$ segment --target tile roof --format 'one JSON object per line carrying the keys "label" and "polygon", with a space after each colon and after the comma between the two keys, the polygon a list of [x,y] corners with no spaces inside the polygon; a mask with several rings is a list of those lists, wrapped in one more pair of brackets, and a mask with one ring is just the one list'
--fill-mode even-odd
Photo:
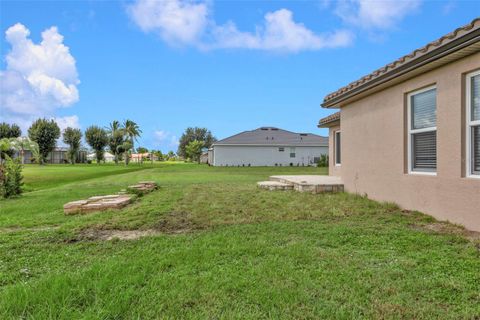
{"label": "tile roof", "polygon": [[321,127],[332,122],[340,120],[340,111],[337,112],[332,114],[319,120],[319,122],[318,126]]}
{"label": "tile roof", "polygon": [[214,143],[213,146],[220,145],[238,145],[285,146],[328,146],[328,139],[329,138],[310,133],[296,133],[273,127],[262,127],[254,130],[242,132]]}
{"label": "tile roof", "polygon": [[386,65],[359,79],[327,95],[324,99],[322,105],[328,104],[331,101],[355,89],[367,84],[380,77],[395,71],[400,67],[408,63],[413,62],[431,52],[444,46],[449,43],[475,31],[480,29],[480,18],[476,18],[468,24],[459,28],[448,34],[436,40],[429,43],[423,47],[415,50],[391,63]]}

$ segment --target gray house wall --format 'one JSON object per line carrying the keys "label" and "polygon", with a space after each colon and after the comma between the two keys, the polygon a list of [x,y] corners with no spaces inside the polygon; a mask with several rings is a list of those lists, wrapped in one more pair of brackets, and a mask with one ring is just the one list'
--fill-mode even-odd
{"label": "gray house wall", "polygon": [[[319,158],[323,154],[328,155],[328,146],[298,146],[294,147],[295,158],[290,156],[291,150],[289,146],[244,146],[238,145],[234,146],[220,145],[214,145],[213,150],[213,166],[220,166],[273,166],[278,165],[287,166],[291,165],[296,166],[302,166],[313,165],[315,158]],[[279,151],[279,148],[284,148],[284,151]]]}

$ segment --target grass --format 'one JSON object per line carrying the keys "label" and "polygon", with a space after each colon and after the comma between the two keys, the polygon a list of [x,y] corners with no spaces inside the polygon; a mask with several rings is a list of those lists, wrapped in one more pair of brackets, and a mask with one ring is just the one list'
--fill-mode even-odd
{"label": "grass", "polygon": [[[417,212],[405,212],[391,204],[384,204],[346,193],[316,195],[291,192],[271,192],[257,189],[254,183],[273,174],[326,174],[325,168],[217,168],[188,164],[163,164],[138,166],[28,166],[24,173],[28,192],[21,197],[0,202],[0,318],[57,318],[64,319],[87,318],[282,318],[286,319],[335,318],[339,319],[362,318],[474,319],[480,317],[480,262],[479,243],[466,240],[460,232],[433,232],[426,227],[439,222]],[[123,210],[76,216],[63,216],[62,203],[95,195],[115,192],[138,180],[156,180],[162,187]],[[103,240],[95,238],[95,233],[110,230],[155,230],[156,235],[133,240]],[[450,230],[461,230],[447,224]]]}

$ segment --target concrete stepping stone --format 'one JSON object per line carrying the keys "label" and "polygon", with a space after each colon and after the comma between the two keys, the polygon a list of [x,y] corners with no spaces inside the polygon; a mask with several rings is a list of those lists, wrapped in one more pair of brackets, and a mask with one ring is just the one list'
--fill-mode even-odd
{"label": "concrete stepping stone", "polygon": [[275,182],[287,183],[293,186],[294,190],[301,192],[319,193],[332,192],[344,192],[344,186],[342,181],[340,177],[333,176],[315,175],[285,175],[283,176],[270,176],[270,181]]}
{"label": "concrete stepping stone", "polygon": [[277,190],[293,190],[294,186],[291,184],[275,181],[260,181],[262,182],[258,182],[257,185],[260,188],[270,190],[272,191]]}
{"label": "concrete stepping stone", "polygon": [[157,189],[158,187],[157,183],[154,181],[141,181],[134,185],[132,185],[127,187],[127,191],[137,194],[145,194]]}
{"label": "concrete stepping stone", "polygon": [[91,197],[86,200],[82,200],[74,201],[68,203],[63,206],[64,211],[65,215],[80,214],[96,211],[101,211],[111,209],[120,209],[131,203],[134,196],[132,195],[107,195],[105,196],[97,196]]}
{"label": "concrete stepping stone", "polygon": [[157,189],[159,185],[154,181],[141,181],[136,184],[128,187],[113,195],[93,196],[85,200],[79,200],[66,203],[63,207],[65,215],[86,213],[96,211],[101,211],[111,209],[120,209],[131,203],[136,195],[133,194],[142,195]]}

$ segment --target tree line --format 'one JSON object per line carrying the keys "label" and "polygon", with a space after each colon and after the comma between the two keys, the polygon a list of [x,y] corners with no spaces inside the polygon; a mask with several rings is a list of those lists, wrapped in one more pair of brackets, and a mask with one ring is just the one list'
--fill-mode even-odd
{"label": "tree line", "polygon": [[[12,157],[17,151],[23,165],[25,161],[25,151],[29,150],[32,154],[32,158],[36,163],[45,164],[48,156],[55,149],[57,141],[61,136],[63,142],[68,146],[67,159],[72,164],[77,163],[77,155],[81,147],[82,138],[84,137],[86,142],[94,152],[97,163],[102,162],[106,150],[110,151],[114,157],[114,161],[117,165],[122,160],[127,166],[135,149],[135,143],[141,135],[142,131],[137,123],[127,119],[122,123],[117,120],[111,122],[108,126],[103,128],[96,125],[91,125],[83,132],[77,128],[68,127],[61,131],[55,120],[51,119],[40,118],[33,122],[29,128],[27,137],[22,137],[22,131],[17,124],[0,123],[0,158],[5,160],[5,155]],[[164,154],[159,150],[151,150],[150,153],[159,160],[170,160],[180,158],[198,162],[202,153],[212,145],[216,139],[208,128],[187,127],[180,139],[177,154],[172,151]],[[148,148],[138,147],[137,152],[141,154],[148,153]]]}
{"label": "tree line", "polygon": [[113,121],[108,128],[104,128],[94,125],[88,127],[83,134],[81,130],[77,128],[68,127],[61,131],[58,125],[53,119],[49,120],[44,118],[40,118],[33,122],[28,131],[28,137],[21,137],[22,132],[19,126],[15,124],[0,123],[0,136],[1,158],[12,157],[15,152],[18,152],[23,165],[26,150],[30,151],[35,162],[43,165],[46,161],[48,156],[56,147],[57,140],[61,137],[63,142],[68,145],[67,158],[72,165],[77,162],[77,155],[81,147],[81,142],[84,135],[86,143],[94,150],[97,163],[104,159],[105,148],[108,146],[110,150],[115,157],[115,163],[119,163],[119,159],[125,159],[125,164],[128,164],[130,155],[134,149],[134,144],[140,136],[142,132],[137,123],[131,120],[125,120],[122,124],[118,121]]}

